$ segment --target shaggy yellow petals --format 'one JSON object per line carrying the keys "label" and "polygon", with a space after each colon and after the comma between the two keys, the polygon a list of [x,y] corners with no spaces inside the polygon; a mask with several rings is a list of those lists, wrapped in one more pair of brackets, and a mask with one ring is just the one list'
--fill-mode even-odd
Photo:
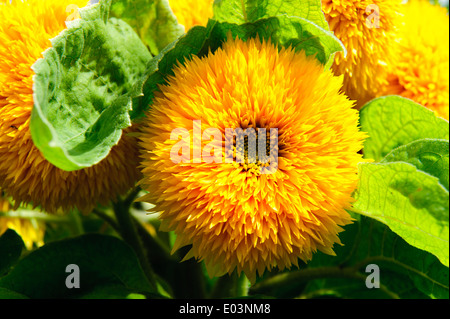
{"label": "shaggy yellow petals", "polygon": [[185,28],[186,32],[191,28],[198,25],[206,26],[208,19],[213,17],[213,0],[169,0],[169,3],[174,13],[177,18],[179,23],[186,27]]}
{"label": "shaggy yellow petals", "polygon": [[[37,221],[33,219],[29,219],[14,217],[5,217],[0,214],[0,237],[7,229],[11,229],[17,232],[17,234],[21,236],[25,244],[26,248],[30,250],[34,247],[41,247],[44,243],[45,224]],[[3,196],[0,189],[0,213],[7,213],[11,208],[9,201],[5,198]]]}
{"label": "shaggy yellow petals", "polygon": [[71,5],[82,7],[86,4],[87,0],[38,0],[16,1],[5,3],[0,7],[0,87],[0,188],[14,199],[16,207],[22,203],[31,203],[35,206],[40,206],[48,212],[55,212],[60,209],[65,211],[76,208],[88,213],[97,203],[107,204],[110,200],[127,191],[139,177],[137,144],[134,138],[124,134],[118,145],[114,147],[108,157],[95,166],[83,170],[72,172],[62,171],[48,162],[33,144],[29,128],[31,112],[33,107],[33,73],[31,67],[47,48],[51,46],[50,40],[59,34],[65,27],[65,21],[75,12],[66,9]]}
{"label": "shaggy yellow petals", "polygon": [[413,0],[403,5],[404,14],[398,21],[399,28],[397,53],[399,60],[389,78],[389,83],[382,92],[385,96],[391,94],[403,96],[429,108],[445,119],[449,120],[449,18],[446,8],[431,4],[425,0]]}
{"label": "shaggy yellow petals", "polygon": [[[175,231],[177,238],[173,249],[188,245],[193,245],[186,258],[194,257],[204,261],[210,276],[218,276],[236,269],[239,273],[243,272],[252,280],[267,269],[297,266],[299,258],[307,262],[317,250],[331,254],[333,245],[340,242],[337,234],[352,220],[345,210],[351,206],[351,195],[357,184],[357,163],[361,161],[360,151],[365,135],[358,130],[358,114],[350,100],[341,93],[342,78],[333,76],[331,71],[327,71],[313,58],[289,49],[278,50],[274,45],[256,40],[241,41],[230,38],[221,48],[203,58],[194,57],[184,65],[179,65],[158,94],[143,125],[140,144],[143,150],[142,170],[144,177],[140,184],[150,192],[141,199],[155,205],[152,211],[160,212],[162,230]],[[228,163],[225,159],[226,150],[219,152],[219,161],[206,161],[212,142],[222,148],[226,139],[226,129],[266,129],[267,137],[270,129],[278,129],[278,144],[269,148],[278,150],[278,167],[269,174],[261,174],[261,157],[251,165],[249,152],[244,153],[245,161]],[[207,137],[209,128],[218,130],[222,140],[210,139],[204,136],[201,141],[203,160],[196,164],[194,141],[196,131],[201,130]],[[174,164],[171,152],[182,140],[175,134],[177,129],[185,130],[189,153],[177,153],[188,160]],[[234,154],[241,146],[231,149]],[[248,141],[243,145],[248,151]]]}
{"label": "shaggy yellow petals", "polygon": [[39,247],[44,245],[45,224],[33,220],[15,217],[4,217],[0,216],[0,236],[8,229],[12,229],[21,237],[24,242],[26,248],[29,250],[33,249],[35,247]]}
{"label": "shaggy yellow petals", "polygon": [[380,90],[387,82],[388,68],[395,63],[395,56],[394,45],[397,19],[400,0],[358,0],[354,1],[344,0],[322,0],[322,8],[330,28],[343,43],[347,50],[347,57],[341,52],[337,53],[333,68],[336,75],[344,75],[344,82],[343,89],[350,98],[356,100],[358,107],[362,107],[366,102],[379,95]]}

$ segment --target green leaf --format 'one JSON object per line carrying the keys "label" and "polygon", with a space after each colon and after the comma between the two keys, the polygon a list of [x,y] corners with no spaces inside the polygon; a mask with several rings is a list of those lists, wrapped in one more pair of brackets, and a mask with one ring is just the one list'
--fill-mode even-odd
{"label": "green leaf", "polygon": [[[276,297],[289,297],[312,298],[329,297],[367,299],[388,299],[395,298],[411,299],[440,298],[445,299],[449,297],[449,271],[435,256],[422,250],[412,247],[385,225],[373,219],[364,216],[354,215],[355,222],[345,227],[345,231],[339,236],[343,245],[334,246],[335,256],[326,255],[320,252],[316,253],[306,267],[300,267],[300,270],[281,273],[263,281],[251,289],[254,292],[269,294]],[[372,264],[378,265],[380,272],[380,288],[369,289],[366,285],[366,280],[370,272],[366,272],[366,267]],[[288,290],[290,295],[285,295]]]}
{"label": "green leaf", "polygon": [[208,31],[205,27],[197,26],[190,29],[186,34],[182,36],[162,50],[158,55],[151,60],[147,67],[147,70],[142,78],[143,88],[143,96],[139,97],[133,99],[133,112],[131,113],[131,117],[136,119],[142,117],[151,104],[155,93],[158,89],[158,86],[165,83],[167,76],[173,75],[172,68],[178,63],[182,63],[193,55],[197,55],[205,47],[205,43],[208,37]]}
{"label": "green leaf", "polygon": [[441,262],[448,267],[449,263],[449,192],[440,184],[438,179],[419,170],[411,164],[398,162],[400,163],[374,164],[359,164],[360,181],[358,189],[355,193],[356,201],[353,205],[357,212],[364,215],[375,219],[385,224],[407,242],[413,246],[431,253],[438,257]]}
{"label": "green leaf", "polygon": [[[37,61],[33,66],[34,73],[34,107],[32,113],[30,127],[33,141],[49,162],[61,169],[69,171],[85,168],[97,164],[109,154],[110,150],[121,139],[122,129],[131,125],[130,114],[132,98],[141,94],[139,82],[151,57],[147,49],[131,27],[121,20],[110,18],[106,23],[103,19],[83,20],[76,20],[58,36],[52,40],[52,47],[44,52],[44,58]],[[97,5],[89,9],[89,17],[94,18],[95,7],[98,12],[103,6]]]}
{"label": "green leaf", "polygon": [[225,22],[237,24],[242,24],[250,22],[256,22],[257,20],[282,15],[301,17],[308,20],[326,30],[330,30],[321,8],[321,0],[306,0],[302,1],[294,0],[279,0],[275,1],[261,0],[216,0],[213,7],[214,11],[214,19],[219,22]]}
{"label": "green leaf", "polygon": [[122,19],[131,26],[153,55],[157,55],[162,49],[175,40],[184,33],[184,27],[178,23],[176,18],[171,9],[167,0],[112,0],[110,16]]}
{"label": "green leaf", "polygon": [[[307,55],[312,55],[316,54],[320,62],[325,65],[326,69],[330,68],[334,60],[334,54],[342,50],[346,56],[346,49],[339,39],[336,38],[333,33],[329,31],[329,27],[322,10],[321,5],[321,1],[317,0],[298,1],[294,0],[281,0],[277,1],[257,0],[216,0],[214,3],[214,19],[220,23],[241,25],[245,29],[256,29],[261,34],[265,35],[266,41],[271,35],[272,41],[280,45],[287,46],[292,45],[297,50],[302,49],[306,51]],[[273,23],[278,24],[275,33],[273,27],[267,26]],[[274,23],[273,17],[281,18]],[[236,27],[227,27],[230,29],[236,29]],[[257,23],[261,20],[265,21]]]}
{"label": "green leaf", "polygon": [[449,125],[448,121],[438,117],[430,110],[408,99],[398,96],[388,96],[375,99],[368,103],[361,109],[360,116],[361,127],[362,131],[367,132],[369,136],[364,145],[364,154],[365,158],[370,158],[379,161],[384,157],[392,150],[402,145],[408,144],[416,140],[428,138],[449,140]]}
{"label": "green leaf", "polygon": [[24,247],[24,243],[22,239],[15,231],[11,229],[7,229],[0,237],[0,276],[8,272],[11,267],[17,262],[21,255],[22,251]]}
{"label": "green leaf", "polygon": [[395,162],[406,162],[412,164],[418,169],[438,178],[440,182],[448,191],[449,189],[449,140],[426,139],[418,140],[406,145],[398,147],[392,151],[381,161],[382,163]]}
{"label": "green leaf", "polygon": [[[157,295],[149,283],[143,271],[133,250],[121,240],[115,237],[96,234],[89,234],[78,237],[50,243],[33,252],[20,261],[8,275],[0,279],[0,287],[31,298],[79,298],[85,296],[105,295],[104,286],[116,287],[109,295],[113,297],[125,297],[132,293],[147,295]],[[79,266],[80,282],[80,288],[74,288],[70,289],[66,287],[66,278],[71,274],[66,272],[66,267],[71,264]]]}
{"label": "green leaf", "polygon": [[243,40],[258,37],[262,40],[270,40],[276,44],[287,47],[291,46],[297,51],[304,50],[307,55],[314,55],[324,65],[334,53],[342,49],[340,41],[327,31],[302,18],[290,17],[283,15],[241,25],[226,23],[220,23],[210,19],[206,28],[199,26],[193,28],[186,34],[169,45],[149,63],[146,74],[143,79],[144,85],[143,90],[144,96],[133,99],[133,109],[132,118],[138,118],[151,106],[155,91],[158,90],[158,86],[165,83],[167,77],[173,75],[173,68],[178,63],[183,63],[194,55],[201,57],[218,49],[229,36],[238,37]]}
{"label": "green leaf", "polygon": [[303,50],[307,56],[315,56],[325,66],[334,53],[341,51],[345,49],[340,40],[336,38],[332,32],[328,31],[301,17],[295,17],[284,15],[279,16],[262,19],[255,22],[240,25],[227,23],[216,23],[211,30],[211,37],[210,42],[216,44],[221,43],[226,40],[229,32],[234,37],[238,37],[243,40],[259,37],[262,40],[269,41],[283,47],[292,47],[297,52]]}

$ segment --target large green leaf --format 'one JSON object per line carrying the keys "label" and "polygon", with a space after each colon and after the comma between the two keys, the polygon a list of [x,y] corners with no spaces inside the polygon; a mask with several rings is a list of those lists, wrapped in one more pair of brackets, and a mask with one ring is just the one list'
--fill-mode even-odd
{"label": "large green leaf", "polygon": [[449,263],[449,193],[439,182],[437,178],[421,171],[411,164],[398,162],[399,163],[367,164],[359,164],[360,181],[358,189],[355,193],[356,201],[353,206],[359,213],[378,220],[387,225],[407,242],[416,247],[427,251],[437,256],[442,263],[448,267]]}
{"label": "large green leaf", "polygon": [[[331,297],[365,299],[411,298],[415,299],[430,298],[449,298],[449,271],[434,255],[413,247],[389,229],[386,225],[365,216],[353,215],[356,220],[352,225],[345,226],[345,231],[340,234],[343,245],[337,245],[334,249],[336,256],[331,256],[318,252],[306,266],[301,266],[300,270],[282,273],[267,279],[252,287],[251,293],[261,293],[278,297],[291,297],[310,298]],[[380,272],[380,288],[369,289],[366,285],[366,279],[370,273],[366,271],[366,267],[372,264],[378,265]]]}
{"label": "large green leaf", "polygon": [[306,19],[324,29],[329,30],[328,24],[321,9],[321,0],[306,0],[302,1],[294,0],[278,0],[274,1],[262,0],[216,0],[214,3],[214,19],[220,22],[225,22],[237,24],[242,24],[250,22],[255,22],[260,19],[284,15],[300,17]]}
{"label": "large green leaf", "polygon": [[[122,129],[131,125],[129,113],[132,105],[131,98],[141,94],[137,82],[141,79],[151,55],[145,46],[130,26],[124,22],[114,18],[106,19],[103,6],[97,5],[89,9],[89,14],[81,13],[91,18],[84,20],[77,20],[52,41],[52,45],[33,66],[34,73],[34,107],[32,113],[30,127],[33,141],[50,163],[66,171],[81,169],[96,164],[108,155],[110,150],[121,139]],[[103,18],[95,18],[95,11]]]}
{"label": "large green leaf", "polygon": [[24,247],[24,243],[22,239],[15,231],[11,229],[7,229],[0,237],[0,276],[8,272],[11,267],[17,262],[21,255],[22,251]]}
{"label": "large green leaf", "polygon": [[[89,234],[77,237],[47,244],[30,254],[20,261],[8,275],[0,279],[0,287],[10,292],[16,293],[29,298],[67,298],[90,297],[128,297],[133,293],[148,295],[156,294],[150,285],[132,249],[122,241],[114,237],[96,234]],[[66,279],[71,274],[66,272],[66,267],[72,264],[79,266],[80,282],[80,287],[68,289],[66,285]],[[108,294],[106,287],[115,287]]]}
{"label": "large green leaf", "polygon": [[408,144],[416,140],[428,138],[449,140],[449,125],[448,121],[438,117],[430,110],[408,99],[398,96],[386,96],[371,101],[362,108],[360,114],[361,130],[370,134],[364,145],[364,157],[379,161],[384,157],[392,150],[402,145]]}
{"label": "large green leaf", "polygon": [[184,33],[184,27],[178,23],[171,9],[167,0],[112,0],[110,16],[122,19],[134,29],[144,43],[149,49],[153,55],[157,55],[165,47]]}
{"label": "large green leaf", "polygon": [[384,163],[401,161],[409,163],[413,165],[418,169],[438,178],[441,184],[449,191],[449,140],[425,139],[422,140],[418,140],[406,145],[398,147],[389,153],[381,162]]}

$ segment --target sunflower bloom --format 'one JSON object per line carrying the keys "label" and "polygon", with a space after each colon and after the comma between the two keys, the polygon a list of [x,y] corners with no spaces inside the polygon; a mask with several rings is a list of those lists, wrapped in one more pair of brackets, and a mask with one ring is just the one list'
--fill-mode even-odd
{"label": "sunflower bloom", "polygon": [[[230,38],[221,48],[202,59],[197,57],[175,68],[173,76],[157,95],[142,129],[141,143],[143,155],[142,170],[144,177],[140,184],[150,192],[141,199],[155,205],[152,211],[160,212],[161,230],[174,231],[177,236],[173,251],[185,245],[193,245],[185,259],[193,257],[204,261],[210,276],[219,276],[236,269],[240,274],[242,270],[251,281],[255,280],[257,271],[260,275],[267,269],[298,266],[298,259],[309,261],[316,250],[333,255],[333,245],[340,242],[337,234],[352,220],[345,210],[351,206],[351,194],[357,183],[357,163],[361,161],[360,151],[365,136],[358,128],[358,115],[351,101],[341,93],[342,78],[333,76],[331,71],[324,71],[315,59],[289,49],[278,50],[274,45],[256,40],[241,41]],[[171,151],[178,141],[171,139],[172,131],[181,128],[189,131],[191,140],[197,128],[193,121],[200,121],[202,132],[211,127],[221,131],[222,139],[217,145],[223,146],[227,128],[278,129],[278,168],[270,174],[261,174],[262,162],[249,162],[248,139],[245,161],[229,163],[225,161],[194,163],[194,159],[176,164],[171,160]],[[203,136],[202,144],[204,153],[211,141]],[[196,150],[190,144],[190,155]],[[221,160],[227,153],[222,149]]]}
{"label": "sunflower bloom", "polygon": [[[16,231],[22,238],[24,242],[27,249],[31,250],[34,246],[38,247],[42,246],[44,242],[45,224],[37,221],[23,218],[13,217],[5,217],[0,215],[0,236],[8,229],[12,229]],[[0,191],[0,213],[6,213],[11,210],[11,206],[8,200],[2,196],[1,189]]]}
{"label": "sunflower bloom", "polygon": [[4,197],[2,192],[0,188],[0,213],[4,213],[9,211],[11,207],[9,201],[5,198]]}
{"label": "sunflower bloom", "polygon": [[195,26],[199,25],[206,26],[208,19],[213,17],[213,4],[214,0],[169,0],[169,3],[174,13],[177,18],[179,23],[184,26],[186,31]]}
{"label": "sunflower bloom", "polygon": [[404,14],[399,22],[399,39],[398,52],[399,62],[395,64],[395,68],[389,76],[389,83],[384,90],[383,95],[400,95],[410,99],[436,112],[438,116],[449,119],[449,19],[446,9],[423,0],[413,0],[403,5]]}
{"label": "sunflower bloom", "polygon": [[357,101],[357,106],[361,107],[368,101],[378,96],[380,90],[387,82],[388,66],[395,63],[395,52],[392,45],[395,40],[396,27],[395,23],[401,0],[358,0],[354,1],[342,0],[322,0],[322,8],[330,28],[343,43],[347,50],[347,57],[341,52],[336,53],[333,69],[336,75],[344,75],[343,91],[351,98]]}
{"label": "sunflower bloom", "polygon": [[0,216],[0,236],[8,229],[14,230],[21,237],[24,242],[26,248],[29,250],[33,249],[33,247],[40,247],[44,245],[44,239],[45,229],[43,224],[36,221],[22,218],[14,217],[4,217]]}
{"label": "sunflower bloom", "polygon": [[31,67],[47,48],[51,46],[50,40],[59,34],[65,27],[65,22],[71,12],[66,12],[67,6],[75,4],[82,8],[88,1],[60,0],[29,0],[8,2],[0,5],[0,88],[0,187],[5,193],[13,198],[17,207],[22,203],[30,203],[52,213],[60,209],[65,210],[76,208],[87,213],[98,203],[105,204],[130,188],[139,177],[137,144],[134,138],[124,134],[119,144],[114,147],[108,157],[95,166],[75,172],[67,172],[59,169],[48,162],[32,142],[29,126],[31,113],[33,106],[33,73]]}

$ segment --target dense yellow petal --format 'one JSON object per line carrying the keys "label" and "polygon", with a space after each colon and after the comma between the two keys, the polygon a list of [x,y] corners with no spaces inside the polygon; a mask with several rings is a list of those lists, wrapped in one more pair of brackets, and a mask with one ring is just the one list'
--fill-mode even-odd
{"label": "dense yellow petal", "polygon": [[[16,217],[5,217],[0,214],[0,237],[7,229],[11,229],[17,232],[22,238],[25,244],[26,248],[31,250],[34,246],[38,247],[42,246],[44,243],[45,223],[32,219],[28,219]],[[1,190],[0,191],[0,213],[6,213],[11,210],[11,205],[7,199],[3,197]]]}
{"label": "dense yellow petal", "polygon": [[365,103],[379,95],[380,90],[387,82],[388,68],[395,63],[395,55],[394,44],[396,33],[396,23],[399,12],[400,0],[322,0],[322,8],[330,28],[343,43],[347,50],[347,57],[341,52],[337,52],[333,68],[336,75],[344,75],[344,82],[343,89],[350,98],[356,100],[358,107],[362,107]]}
{"label": "dense yellow petal", "polygon": [[402,6],[403,15],[396,21],[399,26],[397,53],[399,62],[395,64],[389,78],[389,82],[381,93],[385,95],[401,95],[429,108],[445,119],[449,120],[449,18],[446,8],[431,4],[425,0],[412,0]]}
{"label": "dense yellow petal", "polygon": [[[192,248],[187,256],[203,260],[211,276],[234,271],[243,272],[252,280],[266,269],[277,266],[282,269],[297,264],[298,258],[307,261],[317,249],[331,254],[333,245],[340,242],[337,235],[351,220],[345,209],[351,206],[351,195],[357,184],[357,163],[361,161],[360,151],[365,135],[358,129],[358,114],[350,100],[341,93],[342,77],[334,77],[331,71],[327,71],[313,58],[307,58],[303,52],[296,54],[290,49],[278,49],[270,43],[261,43],[257,40],[239,41],[230,38],[223,47],[203,58],[194,57],[184,65],[178,65],[167,85],[162,86],[143,125],[140,144],[143,150],[142,170],[144,177],[140,185],[150,193],[141,199],[156,205],[152,211],[161,212],[162,230],[174,230],[178,237],[174,249],[191,244]],[[278,128],[279,167],[273,174],[260,174],[256,164],[240,163],[194,163],[193,159],[189,162],[176,164],[172,162],[170,152],[177,141],[169,139],[173,129],[184,128],[193,136],[194,120],[201,120],[203,133],[207,128],[218,128],[225,141],[225,128]],[[203,147],[210,141],[202,140]]]}
{"label": "dense yellow petal", "polygon": [[172,9],[180,24],[184,25],[186,32],[191,28],[198,25],[206,26],[208,19],[213,17],[213,9],[212,5],[215,0],[169,0],[169,3]]}

